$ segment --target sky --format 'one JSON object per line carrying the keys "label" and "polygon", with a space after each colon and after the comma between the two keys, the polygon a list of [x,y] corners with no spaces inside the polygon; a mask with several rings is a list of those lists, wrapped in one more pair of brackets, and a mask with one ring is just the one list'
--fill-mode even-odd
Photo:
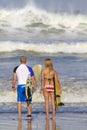
{"label": "sky", "polygon": [[33,4],[34,2],[36,6],[40,8],[45,9],[49,11],[55,10],[56,12],[56,10],[59,11],[67,11],[65,10],[71,11],[75,10],[79,11],[78,10],[85,13],[87,12],[87,0],[0,0],[0,8],[6,8],[4,9],[15,8],[22,8],[29,4],[33,2]]}

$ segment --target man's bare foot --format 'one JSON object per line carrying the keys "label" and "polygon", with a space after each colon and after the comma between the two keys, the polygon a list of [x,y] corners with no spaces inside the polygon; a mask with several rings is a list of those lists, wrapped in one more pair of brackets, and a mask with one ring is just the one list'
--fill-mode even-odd
{"label": "man's bare foot", "polygon": [[29,121],[30,119],[31,121],[32,117],[31,115],[27,115]]}
{"label": "man's bare foot", "polygon": [[18,120],[21,121],[22,120],[22,116],[20,115],[18,115]]}

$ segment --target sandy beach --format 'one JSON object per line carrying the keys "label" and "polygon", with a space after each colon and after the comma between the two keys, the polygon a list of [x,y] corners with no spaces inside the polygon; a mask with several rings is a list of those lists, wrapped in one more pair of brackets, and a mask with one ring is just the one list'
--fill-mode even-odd
{"label": "sandy beach", "polygon": [[[24,105],[22,115],[22,121],[18,120],[17,115],[16,106],[10,113],[9,108],[5,111],[3,109],[3,113],[1,110],[0,113],[0,130],[86,130],[87,128],[87,113],[77,112],[79,113],[75,112],[64,112],[64,113],[60,111],[57,111],[55,120],[54,121],[50,119],[48,120],[46,120],[45,115],[46,117],[44,109],[41,104],[40,106],[39,104],[39,107],[37,104],[37,107],[33,109],[32,114],[32,119],[31,121],[27,120],[27,112]],[[52,113],[50,111],[50,117]],[[59,108],[62,109],[64,108]],[[6,105],[5,106],[6,108]],[[14,108],[14,105],[13,106]]]}

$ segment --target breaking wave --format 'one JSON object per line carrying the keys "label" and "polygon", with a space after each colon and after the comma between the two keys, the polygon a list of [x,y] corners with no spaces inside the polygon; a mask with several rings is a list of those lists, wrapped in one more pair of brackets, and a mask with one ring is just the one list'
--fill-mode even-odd
{"label": "breaking wave", "polygon": [[2,36],[1,34],[8,34],[9,32],[9,35],[13,34],[17,34],[17,33],[21,35],[21,33],[25,33],[25,32],[29,33],[33,36],[34,32],[36,35],[37,33],[56,34],[58,36],[62,35],[66,37],[74,36],[72,37],[76,38],[79,34],[82,37],[86,37],[87,35],[87,16],[84,14],[72,14],[57,12],[47,12],[46,10],[39,8],[38,8],[34,5],[26,5],[26,7],[19,9],[9,9],[11,10],[0,9],[0,31],[1,33],[0,36]]}
{"label": "breaking wave", "polygon": [[60,53],[75,53],[80,54],[80,53],[82,54],[87,53],[87,44],[86,42],[72,43],[63,43],[65,42],[52,43],[48,44],[50,43],[45,44],[47,43],[28,43],[14,42],[10,41],[6,42],[1,41],[3,42],[0,42],[0,53],[5,52],[21,51],[35,52],[38,53],[51,53],[55,54]]}

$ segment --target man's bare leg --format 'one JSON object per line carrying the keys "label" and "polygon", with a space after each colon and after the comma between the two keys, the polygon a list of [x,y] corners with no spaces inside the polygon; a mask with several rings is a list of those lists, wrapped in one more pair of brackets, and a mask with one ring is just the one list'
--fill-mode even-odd
{"label": "man's bare leg", "polygon": [[49,120],[46,120],[46,123],[45,130],[50,130]]}
{"label": "man's bare leg", "polygon": [[28,121],[28,125],[27,130],[32,130],[32,121]]}
{"label": "man's bare leg", "polygon": [[18,119],[21,119],[22,117],[22,103],[20,102],[19,101],[17,106],[18,108]]}
{"label": "man's bare leg", "polygon": [[27,103],[28,116],[29,119],[31,119],[32,107],[32,103]]}
{"label": "man's bare leg", "polygon": [[22,120],[18,120],[18,126],[17,130],[22,130]]}

